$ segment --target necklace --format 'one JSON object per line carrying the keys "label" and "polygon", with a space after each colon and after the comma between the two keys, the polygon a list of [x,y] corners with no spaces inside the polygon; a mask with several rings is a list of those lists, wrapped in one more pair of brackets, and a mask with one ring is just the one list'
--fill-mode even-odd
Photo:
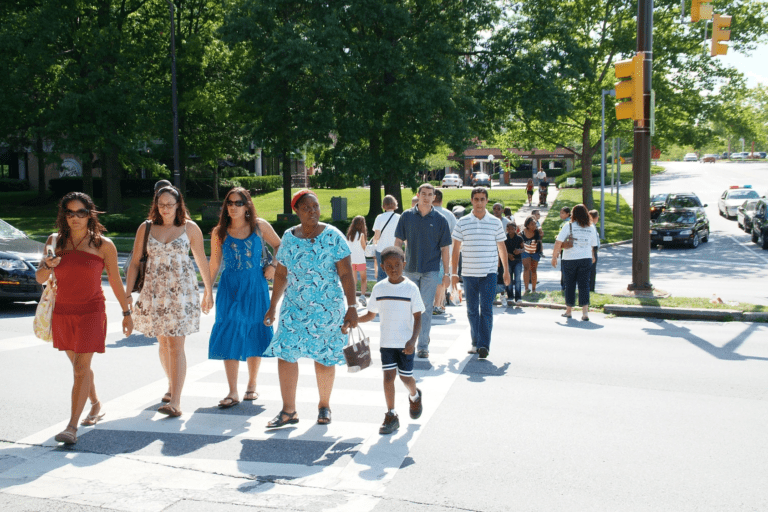
{"label": "necklace", "polygon": [[88,233],[86,232],[77,244],[74,244],[74,237],[72,238],[73,250],[77,250],[80,244],[88,237]]}
{"label": "necklace", "polygon": [[306,232],[303,228],[303,226],[300,227],[301,233],[302,234],[304,239],[310,239],[310,242],[313,243],[315,242],[315,233],[318,229],[320,227],[318,223],[310,232]]}

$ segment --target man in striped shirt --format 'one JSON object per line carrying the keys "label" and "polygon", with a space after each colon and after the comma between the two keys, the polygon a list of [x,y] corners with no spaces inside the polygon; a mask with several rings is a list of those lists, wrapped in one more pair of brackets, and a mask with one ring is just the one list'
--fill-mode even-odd
{"label": "man in striped shirt", "polygon": [[488,192],[484,187],[477,187],[471,192],[472,212],[458,220],[453,232],[452,269],[452,286],[458,286],[458,268],[459,254],[462,254],[462,276],[464,284],[464,292],[471,329],[472,343],[471,353],[478,352],[480,360],[488,356],[493,320],[493,300],[496,292],[498,260],[501,260],[503,268],[503,281],[506,287],[510,285],[510,278],[507,253],[505,243],[506,237],[500,220],[487,212]]}

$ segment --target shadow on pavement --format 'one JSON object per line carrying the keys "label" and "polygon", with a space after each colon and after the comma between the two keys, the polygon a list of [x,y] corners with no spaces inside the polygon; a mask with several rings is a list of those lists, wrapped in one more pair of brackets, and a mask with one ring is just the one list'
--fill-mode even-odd
{"label": "shadow on pavement", "polygon": [[658,322],[659,329],[649,327],[643,329],[647,334],[657,336],[663,336],[683,339],[718,359],[734,361],[757,360],[768,361],[768,357],[746,356],[736,353],[736,351],[753,332],[765,330],[761,324],[753,323],[746,324],[746,329],[722,347],[718,347],[700,337],[693,334],[689,328],[672,324],[662,320]]}

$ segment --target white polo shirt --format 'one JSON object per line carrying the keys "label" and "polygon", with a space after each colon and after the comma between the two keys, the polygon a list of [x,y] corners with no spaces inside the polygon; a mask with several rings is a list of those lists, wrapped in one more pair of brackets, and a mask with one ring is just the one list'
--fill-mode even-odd
{"label": "white polo shirt", "polygon": [[459,219],[453,232],[452,238],[461,242],[462,266],[461,275],[467,277],[484,277],[489,274],[497,272],[499,255],[497,243],[506,241],[506,237],[500,220],[488,212],[480,219],[473,212]]}

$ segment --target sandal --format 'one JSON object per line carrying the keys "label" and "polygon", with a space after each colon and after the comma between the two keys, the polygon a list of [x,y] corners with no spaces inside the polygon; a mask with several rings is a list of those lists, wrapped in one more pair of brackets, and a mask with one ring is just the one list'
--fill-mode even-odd
{"label": "sandal", "polygon": [[[97,424],[105,415],[105,413],[90,414],[86,416],[86,418],[81,421],[80,425],[85,426],[92,426]],[[91,404],[92,407],[100,403],[98,400],[95,404]]]}
{"label": "sandal", "polygon": [[222,400],[218,403],[218,407],[224,409],[232,407],[239,404],[241,402],[238,400],[234,399],[230,397],[226,397],[226,398]]}
{"label": "sandal", "polygon": [[587,316],[582,316],[582,321],[589,321],[589,317]]}
{"label": "sandal", "polygon": [[288,424],[295,424],[299,422],[296,410],[292,413],[288,413],[281,410],[280,413],[267,424],[267,428],[278,428]]}
{"label": "sandal", "polygon": [[243,400],[248,401],[253,401],[259,398],[260,394],[255,391],[246,391],[244,395],[244,396]]}
{"label": "sandal", "polygon": [[161,402],[165,403],[169,403],[171,400],[171,394],[172,393],[168,392],[161,398]]}
{"label": "sandal", "polygon": [[162,414],[164,414],[170,417],[178,417],[182,415],[182,411],[167,404],[160,407],[157,411]]}
{"label": "sandal", "polygon": [[321,425],[326,425],[331,423],[331,409],[328,407],[320,407],[318,411],[318,416],[317,423]]}
{"label": "sandal", "polygon": [[[68,425],[65,430],[61,432],[54,437],[54,440],[58,442],[63,443],[66,445],[73,445],[77,443],[77,437],[76,435],[77,427]],[[70,430],[74,428],[74,431]]]}
{"label": "sandal", "polygon": [[572,318],[572,316],[573,315],[564,313],[560,316],[568,319]]}

